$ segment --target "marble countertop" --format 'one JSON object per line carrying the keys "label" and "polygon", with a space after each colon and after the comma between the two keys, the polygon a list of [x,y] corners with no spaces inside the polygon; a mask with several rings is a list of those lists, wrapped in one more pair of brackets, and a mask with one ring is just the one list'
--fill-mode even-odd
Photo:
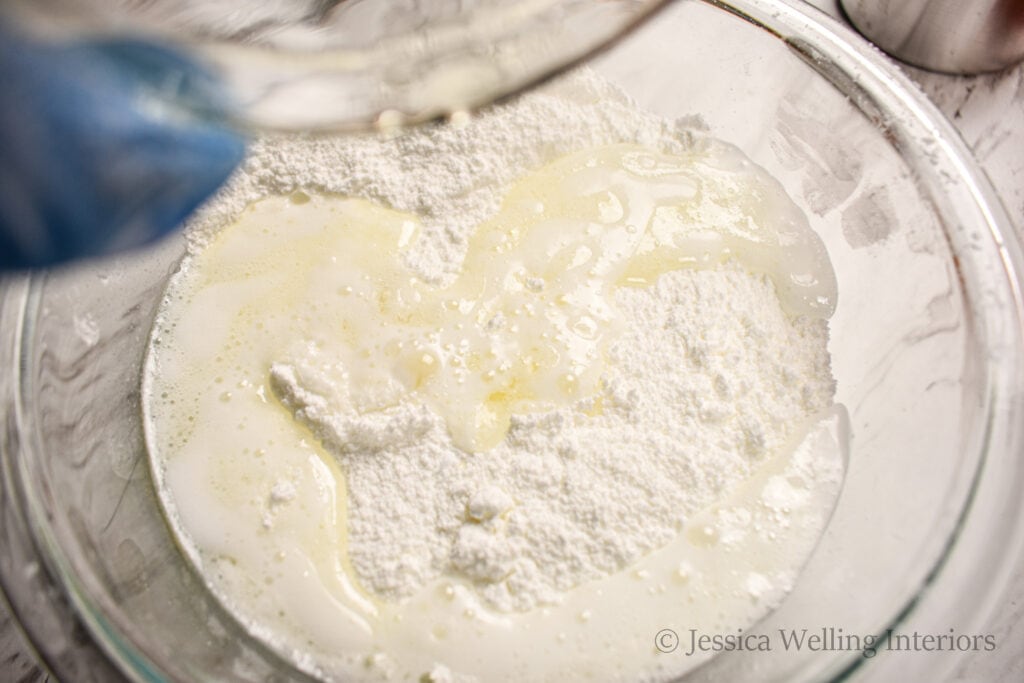
{"label": "marble countertop", "polygon": [[[1024,240],[1024,64],[999,73],[973,77],[959,77],[936,74],[909,67],[904,69],[956,126],[1000,196],[1019,235]],[[1012,680],[1024,680],[1024,567],[1022,567],[1006,591],[1002,605],[991,618],[987,631],[996,637],[999,647],[994,653],[974,653],[964,656],[949,683],[987,683]],[[53,680],[36,667],[16,628],[0,604],[0,679],[22,683]],[[837,0],[811,0],[811,4],[839,17]]]}

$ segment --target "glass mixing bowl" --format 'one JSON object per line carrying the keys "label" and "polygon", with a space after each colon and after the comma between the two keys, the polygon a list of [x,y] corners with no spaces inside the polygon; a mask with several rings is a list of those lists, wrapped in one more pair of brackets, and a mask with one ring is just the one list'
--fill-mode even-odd
{"label": "glass mixing bowl", "polygon": [[[978,634],[1022,548],[1022,346],[1021,255],[1000,205],[953,129],[904,76],[851,31],[796,1],[744,0],[730,3],[675,2],[590,63],[647,107],[736,144],[783,183],[827,244],[840,286],[830,345],[839,401],[849,410],[852,437],[846,478],[835,514],[791,595],[754,630],[842,628],[847,634],[882,634],[888,629]],[[185,245],[173,238],[146,253],[3,281],[0,296],[0,451],[3,472],[0,576],[14,612],[50,670],[67,681],[305,681],[305,677],[240,629],[201,584],[171,538],[151,485],[140,417],[140,369],[154,312]],[[952,665],[958,653],[787,651],[722,653],[686,677],[687,681],[809,681],[861,676],[874,680],[935,680]]]}

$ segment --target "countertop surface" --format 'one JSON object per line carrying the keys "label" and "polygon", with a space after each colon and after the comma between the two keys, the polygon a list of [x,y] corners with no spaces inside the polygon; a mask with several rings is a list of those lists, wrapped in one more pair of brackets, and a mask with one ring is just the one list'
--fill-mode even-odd
{"label": "countertop surface", "polygon": [[[936,74],[909,67],[904,69],[956,126],[1000,196],[1020,237],[1024,240],[1024,64],[998,73],[972,77],[959,77]],[[963,658],[950,683],[989,683],[1024,679],[1024,566],[1007,589],[1003,603],[990,620],[986,632],[993,634],[998,644],[994,652],[971,653]],[[0,681],[27,683],[52,680],[37,668],[16,627],[0,605]],[[839,16],[837,0],[812,0],[813,4],[835,16]]]}

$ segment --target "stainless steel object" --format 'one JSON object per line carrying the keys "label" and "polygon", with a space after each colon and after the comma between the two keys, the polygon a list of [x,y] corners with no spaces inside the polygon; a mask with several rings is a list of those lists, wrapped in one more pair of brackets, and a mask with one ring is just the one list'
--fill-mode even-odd
{"label": "stainless steel object", "polygon": [[913,65],[936,71],[959,74],[971,74],[998,70],[1024,59],[1024,0],[840,0],[841,6],[855,28],[879,47],[894,57]]}

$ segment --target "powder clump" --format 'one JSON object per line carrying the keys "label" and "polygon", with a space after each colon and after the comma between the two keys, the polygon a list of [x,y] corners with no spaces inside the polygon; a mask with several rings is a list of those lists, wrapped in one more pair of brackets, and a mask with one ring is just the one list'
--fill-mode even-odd
{"label": "powder clump", "polygon": [[[323,373],[315,353],[272,365],[270,389],[338,460],[346,476],[348,501],[348,555],[361,586],[388,600],[401,600],[441,576],[455,576],[471,586],[492,609],[520,611],[560,601],[571,587],[615,573],[671,540],[690,517],[734,490],[771,455],[786,447],[808,420],[833,403],[825,320],[787,316],[770,280],[732,262],[713,270],[673,270],[651,286],[618,288],[614,302],[626,324],[609,351],[600,391],[558,411],[514,416],[506,440],[487,452],[471,454],[454,447],[443,420],[413,399],[367,415],[343,409],[331,398],[339,392],[338,378]],[[193,227],[189,237],[197,249],[249,203],[264,196],[310,191],[361,197],[422,217],[424,230],[406,261],[427,282],[448,282],[459,269],[471,231],[498,211],[504,190],[512,181],[558,156],[595,146],[629,142],[683,155],[710,144],[684,122],[672,123],[645,112],[590,71],[582,71],[506,106],[484,112],[464,126],[429,126],[392,137],[268,138],[257,140],[244,167]],[[756,577],[750,581],[752,594],[762,588]]]}

